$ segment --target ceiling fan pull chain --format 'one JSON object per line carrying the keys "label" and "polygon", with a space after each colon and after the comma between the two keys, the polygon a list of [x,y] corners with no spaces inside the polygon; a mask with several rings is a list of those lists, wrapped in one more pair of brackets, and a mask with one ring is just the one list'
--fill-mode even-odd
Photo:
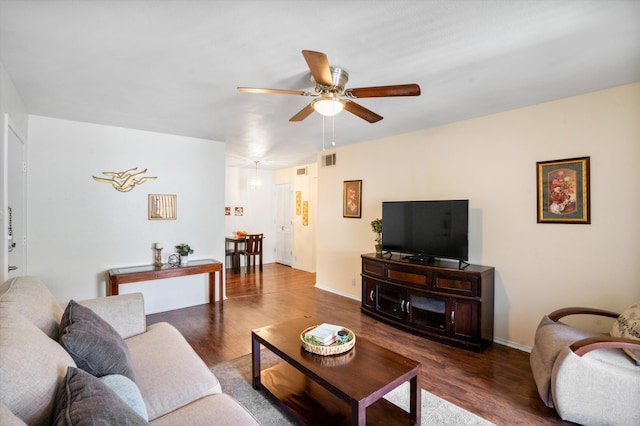
{"label": "ceiling fan pull chain", "polygon": [[331,143],[332,147],[335,147],[335,116],[333,116],[331,117],[332,121],[332,141]]}
{"label": "ceiling fan pull chain", "polygon": [[325,145],[325,118],[326,117],[322,116],[322,147],[324,152],[326,150]]}

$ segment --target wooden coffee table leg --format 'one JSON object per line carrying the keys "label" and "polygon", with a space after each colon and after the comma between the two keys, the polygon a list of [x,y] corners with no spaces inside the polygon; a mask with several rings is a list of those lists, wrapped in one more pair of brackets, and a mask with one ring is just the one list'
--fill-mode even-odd
{"label": "wooden coffee table leg", "polygon": [[254,389],[258,389],[260,382],[260,344],[252,331],[252,384]]}
{"label": "wooden coffee table leg", "polygon": [[418,375],[410,379],[410,421],[412,425],[419,425],[421,420],[421,390],[418,385]]}
{"label": "wooden coffee table leg", "polygon": [[352,416],[351,425],[354,426],[358,425],[359,426],[366,426],[366,407],[363,401],[353,401],[352,404]]}

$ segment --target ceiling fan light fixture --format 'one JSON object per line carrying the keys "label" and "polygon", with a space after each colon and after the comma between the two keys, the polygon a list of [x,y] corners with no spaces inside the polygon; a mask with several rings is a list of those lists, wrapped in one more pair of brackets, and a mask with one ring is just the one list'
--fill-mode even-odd
{"label": "ceiling fan light fixture", "polygon": [[334,116],[344,109],[344,102],[340,100],[332,98],[320,98],[312,101],[312,106],[314,110],[324,116]]}

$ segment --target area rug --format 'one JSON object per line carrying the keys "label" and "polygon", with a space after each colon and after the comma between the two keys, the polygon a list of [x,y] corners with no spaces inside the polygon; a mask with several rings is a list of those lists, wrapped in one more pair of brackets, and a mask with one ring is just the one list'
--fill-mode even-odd
{"label": "area rug", "polygon": [[[211,367],[211,371],[216,375],[221,383],[223,391],[233,397],[251,412],[263,426],[296,425],[295,420],[289,413],[282,409],[269,398],[261,392],[254,390],[251,384],[251,355],[249,354]],[[480,426],[491,425],[493,424],[472,413],[426,391],[422,390],[422,411],[421,425],[467,425]],[[408,411],[409,403],[409,383],[407,382],[384,396],[387,400]],[[261,359],[262,369],[281,362],[275,354],[263,349],[261,353]]]}

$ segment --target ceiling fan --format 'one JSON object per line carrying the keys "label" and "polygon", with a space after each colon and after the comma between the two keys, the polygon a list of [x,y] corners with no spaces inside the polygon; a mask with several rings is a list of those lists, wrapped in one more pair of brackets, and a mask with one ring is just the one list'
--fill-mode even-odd
{"label": "ceiling fan", "polygon": [[383,117],[353,101],[353,99],[379,97],[419,96],[421,92],[418,84],[410,84],[344,89],[350,75],[342,68],[330,66],[325,53],[307,50],[303,50],[302,53],[311,72],[311,81],[315,84],[314,93],[298,90],[238,87],[239,92],[297,95],[315,97],[313,101],[288,120],[294,122],[303,120],[315,111],[326,116],[334,116],[343,109],[371,123],[379,122]]}

